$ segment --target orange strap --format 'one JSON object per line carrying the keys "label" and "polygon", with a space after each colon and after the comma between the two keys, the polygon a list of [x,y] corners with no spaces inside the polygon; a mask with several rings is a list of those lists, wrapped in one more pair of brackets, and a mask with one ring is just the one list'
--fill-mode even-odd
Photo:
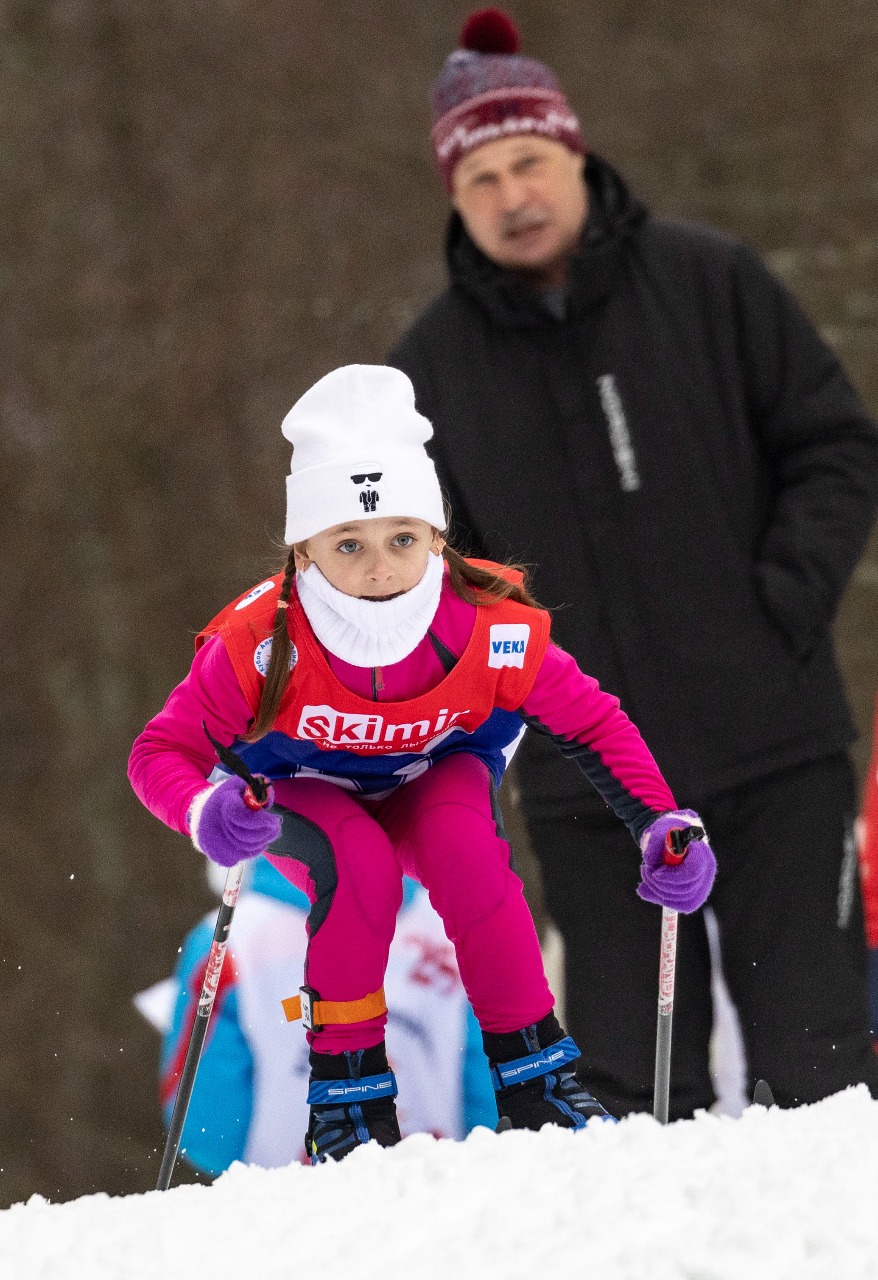
{"label": "orange strap", "polygon": [[[340,1001],[316,1000],[312,1002],[312,1019],[315,1026],[323,1026],[331,1024],[350,1024],[368,1020],[386,1013],[387,1007],[383,987],[358,1000]],[[282,1005],[287,1021],[292,1022],[299,1020],[302,1015],[300,994],[283,1000]]]}

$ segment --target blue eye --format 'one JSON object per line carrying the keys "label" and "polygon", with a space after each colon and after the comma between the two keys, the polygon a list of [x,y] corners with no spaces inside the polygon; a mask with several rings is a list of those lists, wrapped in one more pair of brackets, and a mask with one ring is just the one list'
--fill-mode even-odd
{"label": "blue eye", "polygon": [[416,540],[414,535],[410,534],[399,534],[394,540],[397,545],[401,548],[407,548],[414,544]]}
{"label": "blue eye", "polygon": [[355,540],[348,540],[339,545],[337,549],[340,553],[347,555],[353,553],[358,549],[359,545]]}

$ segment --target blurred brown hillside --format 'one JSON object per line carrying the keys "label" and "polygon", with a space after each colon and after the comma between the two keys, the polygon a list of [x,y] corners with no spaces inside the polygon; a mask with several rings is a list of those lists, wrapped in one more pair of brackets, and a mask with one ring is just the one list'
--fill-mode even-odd
{"label": "blurred brown hillside", "polygon": [[[182,934],[209,903],[199,857],[140,808],[124,778],[130,741],[188,666],[192,635],[222,604],[277,561],[287,453],[279,418],[315,378],[341,362],[376,361],[441,283],[444,202],[428,153],[426,92],[469,6],[449,0],[266,0],[256,5],[234,0],[9,0],[0,7],[0,471],[3,784],[0,815],[4,880],[0,950],[3,1028],[0,1056],[0,1206],[38,1192],[58,1200],[94,1190],[141,1191],[154,1185],[161,1134],[155,1095],[156,1040],[131,1008],[131,994],[170,972]],[[731,1],[721,8],[683,0],[517,0],[525,49],[553,63],[580,113],[586,136],[657,210],[716,223],[761,249],[808,308],[878,411],[878,45],[872,0]],[[878,674],[878,546],[856,575],[838,626],[845,668],[863,735],[856,760],[863,765]]]}

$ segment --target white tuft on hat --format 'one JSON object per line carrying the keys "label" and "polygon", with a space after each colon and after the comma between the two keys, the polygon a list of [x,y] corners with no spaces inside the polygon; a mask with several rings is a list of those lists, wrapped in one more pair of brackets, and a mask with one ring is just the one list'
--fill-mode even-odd
{"label": "white tuft on hat", "polygon": [[387,366],[349,365],[330,372],[301,397],[282,421],[282,433],[293,445],[291,472],[287,479],[287,508],[285,542],[290,546],[336,525],[371,517],[385,516],[419,518],[440,530],[445,528],[444,508],[435,468],[423,445],[433,434],[432,425],[415,408],[414,389],[406,374]]}

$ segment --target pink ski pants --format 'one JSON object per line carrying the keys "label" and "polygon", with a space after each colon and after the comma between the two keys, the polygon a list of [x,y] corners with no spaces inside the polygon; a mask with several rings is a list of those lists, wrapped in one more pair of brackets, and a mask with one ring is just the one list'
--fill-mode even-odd
{"label": "pink ski pants", "polygon": [[[521,883],[510,867],[510,847],[498,832],[492,805],[492,780],[488,768],[474,756],[458,753],[447,757],[382,800],[374,802],[322,780],[293,778],[274,783],[275,801],[301,821],[286,819],[283,840],[291,856],[265,855],[282,874],[308,895],[311,905],[305,979],[322,1000],[354,1001],[381,987],[402,896],[403,873],[424,885],[454,947],[463,984],[483,1031],[507,1033],[538,1021],[552,1010],[553,1000],[545,977],[537,936]],[[350,1025],[334,1024],[309,1037],[316,1051],[332,1053],[369,1047],[383,1040],[386,1016]]]}

